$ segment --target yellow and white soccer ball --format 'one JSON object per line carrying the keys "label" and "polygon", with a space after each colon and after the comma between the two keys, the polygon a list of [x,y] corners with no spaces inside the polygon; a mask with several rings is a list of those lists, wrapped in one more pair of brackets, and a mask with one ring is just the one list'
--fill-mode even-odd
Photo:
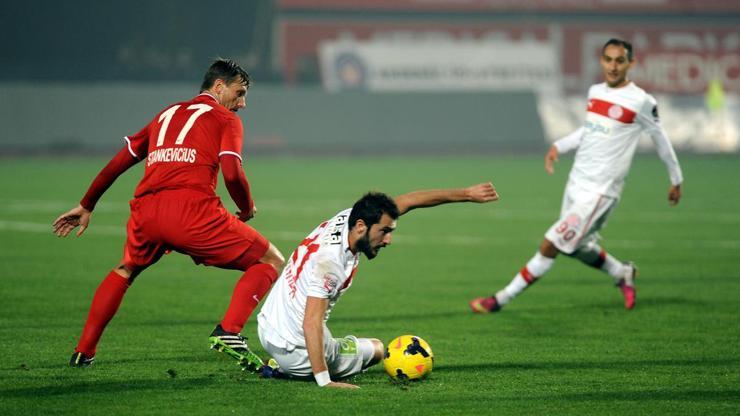
{"label": "yellow and white soccer ball", "polygon": [[403,380],[410,380],[419,379],[426,376],[433,370],[434,358],[432,350],[428,343],[418,336],[410,335],[403,335],[396,338],[389,343],[386,348],[384,361],[383,361],[386,372],[394,379]]}

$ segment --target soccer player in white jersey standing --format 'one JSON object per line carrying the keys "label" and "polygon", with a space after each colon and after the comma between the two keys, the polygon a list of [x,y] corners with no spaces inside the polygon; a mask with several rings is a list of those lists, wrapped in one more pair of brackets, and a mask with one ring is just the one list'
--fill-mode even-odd
{"label": "soccer player in white jersey standing", "polygon": [[334,339],[326,325],[330,312],[339,298],[351,285],[362,253],[369,259],[375,258],[380,249],[390,244],[397,218],[415,208],[428,207],[451,202],[487,202],[497,200],[498,195],[491,183],[483,183],[466,188],[418,191],[392,198],[382,193],[368,193],[355,203],[353,207],[342,211],[313,230],[292,254],[258,315],[258,332],[261,344],[278,363],[282,374],[297,378],[314,378],[320,387],[357,388],[355,385],[334,381],[352,376],[379,362],[384,355],[384,346],[380,340],[350,336]]}
{"label": "soccer player in white jersey standing", "polygon": [[598,233],[617,203],[639,139],[642,133],[648,134],[655,145],[659,156],[668,169],[671,184],[668,194],[669,204],[676,205],[681,197],[682,172],[671,144],[659,122],[656,100],[628,79],[627,74],[634,61],[631,43],[617,39],[610,39],[603,47],[600,62],[606,82],[591,86],[588,93],[587,115],[583,127],[555,142],[545,156],[545,169],[549,174],[553,174],[553,163],[558,160],[558,154],[577,149],[574,162],[564,194],[560,217],[547,231],[539,249],[507,286],[493,296],[474,299],[469,304],[475,313],[496,312],[545,274],[552,266],[558,254],[563,253],[609,274],[623,294],[625,309],[633,309],[636,299],[635,278],[638,270],[633,263],[619,261],[600,247]]}

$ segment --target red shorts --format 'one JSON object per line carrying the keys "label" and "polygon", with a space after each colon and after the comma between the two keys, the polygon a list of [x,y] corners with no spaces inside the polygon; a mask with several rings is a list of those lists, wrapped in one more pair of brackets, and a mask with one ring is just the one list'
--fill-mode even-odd
{"label": "red shorts", "polygon": [[191,256],[195,263],[224,268],[244,270],[262,258],[269,248],[269,241],[253,228],[242,222],[223,207],[219,198],[200,191],[185,189],[163,191],[130,200],[131,213],[127,226],[127,238],[124,250],[124,263],[127,267],[141,270],[154,263],[169,249]]}

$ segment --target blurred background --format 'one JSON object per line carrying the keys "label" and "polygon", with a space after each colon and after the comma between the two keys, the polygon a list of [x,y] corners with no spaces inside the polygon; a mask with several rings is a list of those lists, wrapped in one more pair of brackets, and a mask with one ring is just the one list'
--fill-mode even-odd
{"label": "blurred background", "polygon": [[[66,154],[103,154],[121,147],[121,136],[134,133],[167,104],[195,96],[207,66],[216,56],[237,59],[254,78],[246,111],[239,112],[245,123],[246,151],[250,154],[299,155],[428,154],[501,154],[541,152],[553,141],[582,124],[588,86],[601,80],[598,56],[603,43],[613,36],[633,42],[637,61],[630,78],[657,98],[664,126],[679,152],[737,153],[740,147],[740,0],[289,0],[227,0],[216,3],[193,0],[135,0],[124,2],[83,0],[63,1],[4,1],[0,18],[0,151],[1,155]],[[649,139],[640,148],[650,149]]]}

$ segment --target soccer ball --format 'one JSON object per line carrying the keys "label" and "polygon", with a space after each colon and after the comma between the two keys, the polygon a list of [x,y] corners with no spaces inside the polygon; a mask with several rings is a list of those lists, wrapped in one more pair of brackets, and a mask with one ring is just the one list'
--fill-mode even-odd
{"label": "soccer ball", "polygon": [[383,360],[385,370],[393,379],[404,380],[411,380],[423,378],[433,370],[434,358],[432,350],[428,343],[421,338],[413,335],[402,335],[391,341],[386,348],[384,362]]}

